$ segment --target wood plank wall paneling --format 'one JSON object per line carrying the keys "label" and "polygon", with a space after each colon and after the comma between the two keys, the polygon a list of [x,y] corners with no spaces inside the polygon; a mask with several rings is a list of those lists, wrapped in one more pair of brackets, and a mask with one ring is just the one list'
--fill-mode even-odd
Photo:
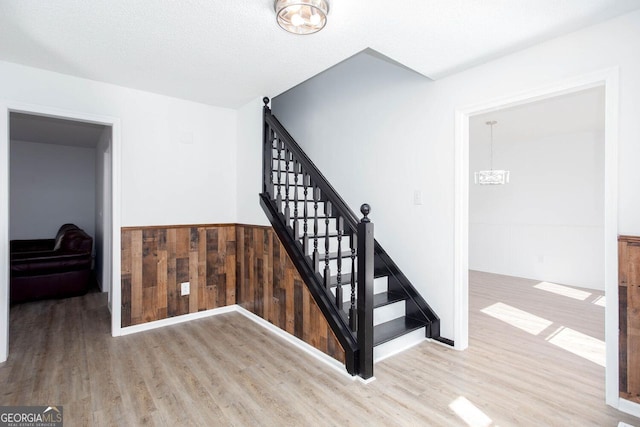
{"label": "wood plank wall paneling", "polygon": [[[122,326],[124,327],[224,306],[235,304],[235,266],[236,262],[235,225],[211,226],[127,228],[122,229],[121,267],[122,277]],[[181,296],[181,282],[190,282],[190,295]]]}
{"label": "wood plank wall paneling", "polygon": [[[122,325],[124,327],[229,305],[237,304],[338,360],[344,363],[344,352],[273,230],[269,227],[234,224],[213,225],[133,227],[123,228],[121,253]],[[190,281],[190,296],[180,296],[180,283]]]}
{"label": "wood plank wall paneling", "polygon": [[619,243],[619,376],[619,386],[620,396],[640,404],[640,237],[626,236],[619,236]]}
{"label": "wood plank wall paneling", "polygon": [[238,246],[237,269],[237,304],[304,341],[332,357],[344,363],[344,352],[316,303],[307,288],[274,231],[270,228],[254,226],[236,226],[236,242]]}

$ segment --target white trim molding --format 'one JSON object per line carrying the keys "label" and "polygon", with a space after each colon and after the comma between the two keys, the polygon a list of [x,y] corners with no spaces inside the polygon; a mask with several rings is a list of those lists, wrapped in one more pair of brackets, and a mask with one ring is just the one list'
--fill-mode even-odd
{"label": "white trim molding", "polygon": [[124,336],[137,333],[182,323],[190,321],[209,317],[221,314],[237,311],[236,305],[231,305],[208,310],[201,311],[177,316],[126,327],[122,327],[120,330],[120,335]]}
{"label": "white trim molding", "polygon": [[[264,319],[238,305],[235,305],[236,311],[289,343],[340,373],[351,379],[361,378],[357,376],[351,376],[346,370],[345,366],[340,362],[291,334],[283,330]],[[367,380],[369,383],[372,379]]]}
{"label": "white trim molding", "polygon": [[617,409],[628,414],[638,417],[640,417],[640,404],[621,398],[619,400]]}
{"label": "white trim molding", "polygon": [[[454,334],[455,348],[461,350],[468,347],[469,324],[468,304],[469,184],[469,120],[472,116],[528,103],[599,86],[605,86],[605,151],[604,158],[605,170],[604,233],[603,238],[605,271],[604,278],[607,303],[605,310],[606,370],[605,388],[606,404],[624,410],[619,404],[618,381],[618,298],[617,290],[618,282],[617,273],[618,193],[618,138],[619,68],[614,67],[556,82],[552,84],[469,106],[457,108],[455,112],[455,149],[454,153],[455,179],[454,258]],[[640,411],[632,415],[640,416]]]}
{"label": "white trim molding", "polygon": [[5,184],[0,184],[0,200],[6,201],[0,204],[0,267],[0,287],[0,363],[4,362],[8,359],[9,343],[9,277],[10,271],[9,267],[10,263],[9,246],[9,137],[9,118],[10,108],[5,104],[0,104],[0,175],[1,173],[0,182]]}
{"label": "white trim molding", "polygon": [[[113,301],[117,301],[112,310],[112,335],[119,335],[121,311],[120,302],[120,207],[120,154],[121,140],[120,119],[116,117],[66,110],[47,106],[0,101],[0,172],[4,177],[0,181],[6,184],[0,184],[0,200],[9,200],[9,117],[11,112],[17,112],[57,118],[67,119],[110,126],[112,130],[111,147],[112,151],[111,174],[112,185],[111,200],[111,219],[110,228],[104,228],[111,230],[111,250],[112,284],[118,283],[118,286],[113,286]],[[9,349],[9,208],[9,203],[0,204],[0,258],[7,262],[0,262],[0,320],[0,362],[7,360]]]}

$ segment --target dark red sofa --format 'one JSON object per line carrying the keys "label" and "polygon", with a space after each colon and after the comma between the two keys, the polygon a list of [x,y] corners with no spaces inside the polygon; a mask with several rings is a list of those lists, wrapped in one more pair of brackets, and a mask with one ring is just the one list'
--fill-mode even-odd
{"label": "dark red sofa", "polygon": [[59,298],[86,294],[89,288],[92,268],[92,252],[93,238],[73,224],[64,224],[59,230],[55,239],[21,240],[11,240],[10,245],[10,300],[12,304],[41,299],[52,298]]}

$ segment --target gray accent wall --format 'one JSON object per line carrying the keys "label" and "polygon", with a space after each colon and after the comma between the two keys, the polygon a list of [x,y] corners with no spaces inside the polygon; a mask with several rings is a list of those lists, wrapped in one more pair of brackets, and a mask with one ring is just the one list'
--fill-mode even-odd
{"label": "gray accent wall", "polygon": [[53,238],[61,225],[65,223],[74,223],[83,229],[91,236],[95,236],[95,163],[96,149],[91,148],[17,141],[10,141],[10,239],[24,239]]}

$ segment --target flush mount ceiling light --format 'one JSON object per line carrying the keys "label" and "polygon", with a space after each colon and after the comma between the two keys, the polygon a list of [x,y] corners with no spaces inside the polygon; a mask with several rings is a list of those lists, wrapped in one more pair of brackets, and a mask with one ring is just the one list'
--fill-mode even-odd
{"label": "flush mount ceiling light", "polygon": [[509,183],[509,178],[510,172],[506,170],[493,170],[493,126],[497,124],[498,121],[492,120],[485,123],[491,128],[490,135],[491,142],[490,159],[490,170],[486,170],[475,172],[475,183],[482,185],[500,185]]}
{"label": "flush mount ceiling light", "polygon": [[274,6],[277,17],[277,21],[279,26],[290,33],[303,35],[312,34],[321,30],[326,24],[329,7],[328,0],[275,0]]}

